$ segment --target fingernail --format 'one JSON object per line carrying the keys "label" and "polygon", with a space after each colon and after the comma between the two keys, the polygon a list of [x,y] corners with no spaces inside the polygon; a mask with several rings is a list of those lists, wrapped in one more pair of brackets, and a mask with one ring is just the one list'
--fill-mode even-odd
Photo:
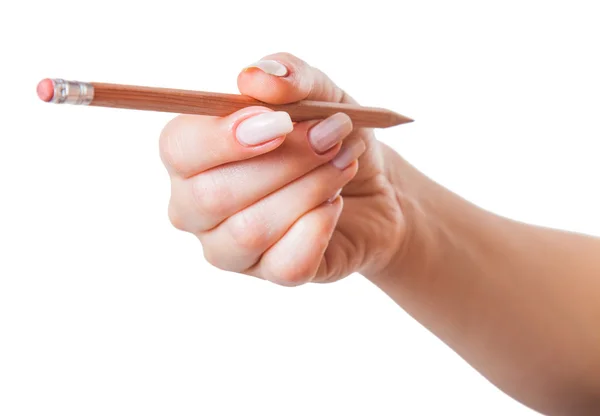
{"label": "fingernail", "polygon": [[332,203],[336,200],[341,193],[342,189],[340,188],[332,197],[327,200],[327,203],[331,204]]}
{"label": "fingernail", "polygon": [[363,153],[366,148],[365,143],[361,140],[357,140],[345,143],[335,157],[331,162],[335,167],[341,170],[345,169],[347,167]]}
{"label": "fingernail", "polygon": [[288,113],[279,111],[280,112],[265,112],[249,118],[241,122],[236,129],[236,137],[243,144],[252,146],[261,144],[290,133],[293,129],[293,124]]}
{"label": "fingernail", "polygon": [[285,77],[288,73],[287,67],[277,61],[273,60],[261,60],[247,66],[247,67],[243,69],[253,68],[257,68],[268,74],[280,77]]}
{"label": "fingernail", "polygon": [[322,153],[330,149],[335,145],[346,137],[352,130],[352,122],[349,116],[343,113],[337,113],[324,120],[312,127],[308,133],[308,139],[316,153]]}

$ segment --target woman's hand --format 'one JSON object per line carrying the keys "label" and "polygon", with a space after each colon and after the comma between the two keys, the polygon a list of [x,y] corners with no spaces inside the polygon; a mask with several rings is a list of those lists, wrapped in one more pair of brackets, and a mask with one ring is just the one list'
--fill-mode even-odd
{"label": "woman's hand", "polygon": [[[370,130],[352,130],[348,117],[338,114],[325,121],[303,122],[293,126],[286,114],[277,113],[255,106],[224,118],[179,116],[165,128],[161,140],[162,155],[172,179],[171,220],[176,227],[196,234],[202,242],[207,260],[221,269],[257,276],[284,285],[332,281],[359,271],[503,391],[544,414],[600,415],[600,338],[598,334],[600,281],[600,239],[515,222],[485,211],[445,189],[405,162],[398,154],[376,140]],[[238,75],[240,92],[268,103],[286,103],[304,99],[352,102],[350,98],[317,70],[290,55],[277,54]],[[334,197],[341,187],[342,197]]]}
{"label": "woman's hand", "polygon": [[[163,130],[160,140],[161,157],[170,175],[172,186],[169,216],[174,227],[194,234],[200,239],[206,260],[220,269],[256,276],[283,285],[292,286],[310,282],[331,282],[355,272],[374,274],[386,268],[404,241],[405,225],[395,192],[386,173],[386,148],[376,141],[371,130],[359,129],[353,131],[351,120],[344,114],[337,114],[327,119],[293,124],[286,113],[275,112],[263,107],[251,107],[222,118],[183,115],[176,117]],[[271,104],[289,103],[306,99],[325,101],[355,103],[352,99],[321,72],[290,54],[275,54],[265,58],[239,73],[238,84],[241,93]]]}

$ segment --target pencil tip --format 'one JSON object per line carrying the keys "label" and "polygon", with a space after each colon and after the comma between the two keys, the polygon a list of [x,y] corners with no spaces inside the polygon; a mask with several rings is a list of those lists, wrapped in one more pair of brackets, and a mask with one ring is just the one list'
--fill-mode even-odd
{"label": "pencil tip", "polygon": [[403,124],[410,123],[414,122],[414,119],[407,117],[397,113],[393,113],[392,115],[392,119],[393,125],[398,125]]}

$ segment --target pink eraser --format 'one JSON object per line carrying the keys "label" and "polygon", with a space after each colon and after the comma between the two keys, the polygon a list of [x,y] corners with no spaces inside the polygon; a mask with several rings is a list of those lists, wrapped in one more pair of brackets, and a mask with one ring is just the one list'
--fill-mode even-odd
{"label": "pink eraser", "polygon": [[54,84],[51,79],[44,79],[40,81],[37,87],[37,93],[40,99],[46,102],[50,102],[52,100],[54,93]]}

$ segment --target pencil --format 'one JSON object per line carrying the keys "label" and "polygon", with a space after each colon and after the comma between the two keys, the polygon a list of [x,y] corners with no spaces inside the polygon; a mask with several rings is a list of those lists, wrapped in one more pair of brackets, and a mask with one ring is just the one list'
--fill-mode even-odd
{"label": "pencil", "polygon": [[411,122],[410,118],[386,109],[339,103],[306,100],[289,104],[273,105],[256,100],[248,96],[231,94],[116,84],[90,82],[68,81],[60,79],[44,79],[38,84],[37,92],[40,99],[48,103],[84,105],[125,109],[214,116],[225,116],[246,107],[258,105],[277,111],[286,111],[294,122],[323,119],[342,111],[351,118],[354,127],[385,128]]}

